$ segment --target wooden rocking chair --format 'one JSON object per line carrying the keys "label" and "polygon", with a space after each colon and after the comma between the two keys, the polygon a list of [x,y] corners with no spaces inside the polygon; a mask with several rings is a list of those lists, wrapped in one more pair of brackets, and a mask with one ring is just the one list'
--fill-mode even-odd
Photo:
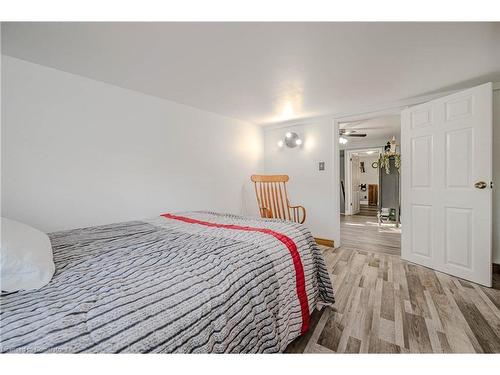
{"label": "wooden rocking chair", "polygon": [[256,195],[261,217],[264,218],[277,218],[303,224],[306,218],[306,209],[302,206],[291,206],[288,199],[286,187],[286,182],[290,181],[288,175],[252,175],[250,180],[254,182]]}

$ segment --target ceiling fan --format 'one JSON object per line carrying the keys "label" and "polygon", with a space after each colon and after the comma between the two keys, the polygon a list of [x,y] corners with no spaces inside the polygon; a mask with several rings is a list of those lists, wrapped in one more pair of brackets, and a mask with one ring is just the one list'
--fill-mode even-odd
{"label": "ceiling fan", "polygon": [[355,130],[344,129],[340,129],[339,131],[339,135],[342,137],[365,137],[368,135],[365,133],[359,133]]}

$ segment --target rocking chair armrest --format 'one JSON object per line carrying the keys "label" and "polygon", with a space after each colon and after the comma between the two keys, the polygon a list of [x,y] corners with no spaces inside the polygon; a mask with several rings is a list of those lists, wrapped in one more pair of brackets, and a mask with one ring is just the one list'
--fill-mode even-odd
{"label": "rocking chair armrest", "polygon": [[306,209],[302,206],[301,205],[293,206],[289,204],[289,208],[294,209],[301,209],[303,215],[302,220],[299,220],[300,225],[301,224],[305,222],[306,216]]}

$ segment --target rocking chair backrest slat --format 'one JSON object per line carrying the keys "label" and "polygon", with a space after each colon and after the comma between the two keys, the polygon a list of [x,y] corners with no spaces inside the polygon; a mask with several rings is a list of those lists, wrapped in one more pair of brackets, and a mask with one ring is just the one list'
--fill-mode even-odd
{"label": "rocking chair backrest slat", "polygon": [[254,183],[255,191],[261,217],[266,218],[277,218],[302,223],[305,221],[306,211],[302,206],[291,206],[289,202],[285,183],[289,181],[289,176],[285,175],[252,175],[251,179]]}

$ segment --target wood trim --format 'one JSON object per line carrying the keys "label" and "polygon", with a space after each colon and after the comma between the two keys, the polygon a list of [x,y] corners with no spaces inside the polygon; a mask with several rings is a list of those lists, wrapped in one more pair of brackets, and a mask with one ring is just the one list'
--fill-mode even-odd
{"label": "wood trim", "polygon": [[500,264],[496,263],[492,263],[492,272],[495,274],[500,274]]}
{"label": "wood trim", "polygon": [[318,245],[321,245],[329,247],[335,248],[334,244],[334,240],[325,239],[321,238],[314,237],[315,240]]}

